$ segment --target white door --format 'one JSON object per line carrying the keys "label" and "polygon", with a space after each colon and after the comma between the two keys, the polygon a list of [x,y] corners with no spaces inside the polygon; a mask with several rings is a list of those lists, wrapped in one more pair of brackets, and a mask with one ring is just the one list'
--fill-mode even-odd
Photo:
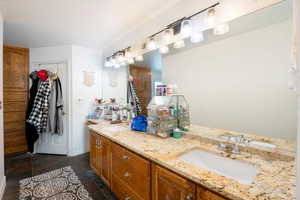
{"label": "white door", "polygon": [[68,114],[67,116],[68,111],[67,98],[68,82],[67,63],[58,63],[56,64],[44,64],[34,65],[32,68],[34,71],[44,69],[58,74],[58,78],[59,77],[61,82],[62,88],[64,107],[64,114],[63,129],[63,133],[64,134],[60,135],[53,133],[45,132],[40,134],[38,141],[35,144],[35,153],[51,154],[55,154],[66,155],[68,154],[68,119]]}

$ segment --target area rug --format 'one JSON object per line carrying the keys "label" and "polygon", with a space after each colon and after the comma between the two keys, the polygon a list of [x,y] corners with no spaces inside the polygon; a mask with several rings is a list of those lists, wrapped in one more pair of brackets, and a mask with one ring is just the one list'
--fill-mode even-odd
{"label": "area rug", "polygon": [[70,166],[52,171],[36,176],[20,180],[20,191],[19,200],[92,200],[88,192],[81,183],[72,168]]}

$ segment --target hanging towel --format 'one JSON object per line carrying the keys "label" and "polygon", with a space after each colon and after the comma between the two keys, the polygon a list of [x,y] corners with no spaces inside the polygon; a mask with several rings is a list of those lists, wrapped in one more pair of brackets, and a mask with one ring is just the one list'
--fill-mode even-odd
{"label": "hanging towel", "polygon": [[50,86],[50,82],[48,78],[46,81],[42,81],[39,86],[38,91],[35,98],[33,107],[29,117],[27,120],[27,122],[35,126],[39,134],[46,130],[47,126],[48,117],[48,113],[49,103],[48,99],[50,95],[51,90]]}
{"label": "hanging towel", "polygon": [[[40,80],[37,75],[37,71],[33,72],[29,76],[32,81],[32,85],[30,89],[30,94],[28,103],[27,108],[26,115],[26,119],[28,119],[32,110],[34,103],[35,98],[37,93]],[[26,135],[27,145],[29,152],[33,153],[34,151],[34,144],[37,140],[39,136],[39,135],[35,126],[27,122],[25,122],[25,131]]]}
{"label": "hanging towel", "polygon": [[51,90],[49,98],[49,110],[48,115],[47,132],[49,132],[57,134],[63,134],[63,100],[61,83],[60,79],[57,77],[56,79],[52,81],[51,88]]}

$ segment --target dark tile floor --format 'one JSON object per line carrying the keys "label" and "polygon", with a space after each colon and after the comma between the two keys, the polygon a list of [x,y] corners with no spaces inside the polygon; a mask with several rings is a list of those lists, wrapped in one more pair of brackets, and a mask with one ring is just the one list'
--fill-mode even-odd
{"label": "dark tile floor", "polygon": [[71,166],[79,178],[94,200],[117,200],[117,198],[112,194],[110,190],[92,170],[89,166],[89,154],[85,154],[73,157],[60,156],[56,155],[44,155],[38,154],[32,155],[26,153],[17,155],[5,157],[5,161],[6,179],[7,182],[3,200],[17,200],[19,195],[19,180],[29,177],[41,174],[49,171],[67,166]]}

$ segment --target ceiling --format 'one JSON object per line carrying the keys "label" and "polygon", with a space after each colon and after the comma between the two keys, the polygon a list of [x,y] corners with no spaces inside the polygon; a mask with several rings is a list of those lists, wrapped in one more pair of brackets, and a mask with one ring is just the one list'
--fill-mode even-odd
{"label": "ceiling", "polygon": [[4,42],[7,44],[28,47],[39,47],[60,45],[73,44],[82,45],[95,48],[105,48],[109,43],[154,17],[160,14],[177,3],[184,0],[132,0],[128,1],[120,0],[24,0],[0,0],[0,9],[4,18]]}

